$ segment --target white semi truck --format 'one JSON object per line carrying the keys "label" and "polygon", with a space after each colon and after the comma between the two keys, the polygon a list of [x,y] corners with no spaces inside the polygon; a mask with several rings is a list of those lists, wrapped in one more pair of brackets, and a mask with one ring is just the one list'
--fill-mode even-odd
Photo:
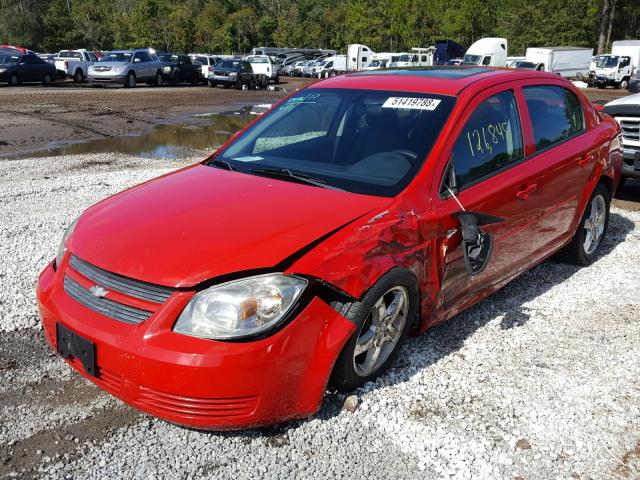
{"label": "white semi truck", "polygon": [[598,88],[605,88],[609,86],[626,89],[631,78],[640,65],[640,40],[627,40],[623,41],[613,41],[611,54],[598,55],[596,58],[594,76],[595,74],[595,83]]}
{"label": "white semi truck", "polygon": [[529,47],[526,51],[525,60],[536,65],[542,65],[541,70],[558,74],[566,78],[579,78],[586,77],[590,71],[590,67],[594,49],[575,47]]}
{"label": "white semi truck", "polygon": [[508,43],[506,38],[488,37],[490,38],[483,38],[473,43],[465,53],[462,64],[467,65],[490,66],[505,67],[507,61]]}

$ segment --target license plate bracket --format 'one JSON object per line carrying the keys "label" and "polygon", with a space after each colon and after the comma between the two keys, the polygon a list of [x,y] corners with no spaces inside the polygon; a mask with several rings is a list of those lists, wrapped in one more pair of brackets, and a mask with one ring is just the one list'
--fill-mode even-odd
{"label": "license plate bracket", "polygon": [[72,331],[60,323],[56,323],[56,338],[57,352],[64,358],[74,357],[82,363],[84,369],[89,375],[96,376],[95,344]]}

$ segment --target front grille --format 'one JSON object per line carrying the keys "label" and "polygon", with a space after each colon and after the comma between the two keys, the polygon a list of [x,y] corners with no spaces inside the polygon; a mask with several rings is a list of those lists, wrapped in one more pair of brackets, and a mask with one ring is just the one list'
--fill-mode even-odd
{"label": "front grille", "polygon": [[220,71],[214,71],[214,75],[217,76],[228,76],[229,74],[228,72]]}
{"label": "front grille", "polygon": [[88,308],[111,318],[124,322],[132,324],[140,324],[151,316],[152,312],[125,305],[108,299],[94,296],[90,291],[79,284],[68,276],[64,276],[64,290],[69,296],[83,305]]}
{"label": "front grille", "polygon": [[637,142],[640,141],[640,117],[616,117],[621,126],[623,138],[625,140],[633,141]]}
{"label": "front grille", "polygon": [[172,289],[155,285],[121,276],[101,269],[82,260],[74,255],[72,255],[70,261],[70,265],[78,272],[90,280],[101,286],[126,295],[160,304],[164,303],[173,293]]}
{"label": "front grille", "polygon": [[113,68],[112,67],[106,66],[95,66],[94,69],[94,71],[100,72],[104,72],[109,71]]}

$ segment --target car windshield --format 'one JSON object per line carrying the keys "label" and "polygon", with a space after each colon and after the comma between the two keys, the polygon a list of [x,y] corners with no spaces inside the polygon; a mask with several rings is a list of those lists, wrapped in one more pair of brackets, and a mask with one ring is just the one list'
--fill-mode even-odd
{"label": "car windshield", "polygon": [[280,176],[284,173],[310,177],[329,188],[335,188],[363,194],[381,196],[394,196],[407,186],[421,166],[447,119],[455,101],[454,97],[423,93],[320,88],[302,90],[271,111],[212,159],[212,165],[225,165],[232,169],[248,173],[260,174],[263,169],[278,170]]}
{"label": "car windshield", "polygon": [[619,57],[617,56],[600,56],[597,60],[597,65],[596,63],[597,68],[612,68],[617,66],[619,61]]}
{"label": "car windshield", "polygon": [[11,65],[17,65],[19,62],[20,57],[19,56],[11,55],[4,55],[0,54],[0,64]]}
{"label": "car windshield", "polygon": [[129,62],[133,54],[129,52],[108,52],[98,61],[103,62]]}
{"label": "car windshield", "polygon": [[465,54],[463,59],[463,63],[466,64],[470,64],[479,65],[481,60],[481,56],[479,55]]}
{"label": "car windshield", "polygon": [[409,55],[401,55],[398,61],[401,62],[410,62],[411,60],[411,56]]}
{"label": "car windshield", "polygon": [[62,51],[59,53],[59,57],[64,58],[69,58],[82,59],[82,55],[80,52],[68,51]]}
{"label": "car windshield", "polygon": [[223,61],[220,66],[222,68],[236,69],[239,65],[239,61],[235,61],[227,60],[228,61]]}
{"label": "car windshield", "polygon": [[164,55],[160,55],[159,58],[161,61],[166,62],[177,62],[178,60],[178,56],[176,55],[166,54]]}
{"label": "car windshield", "polygon": [[269,60],[267,58],[263,57],[247,57],[247,61],[248,61],[251,63],[261,64],[265,64],[269,63]]}

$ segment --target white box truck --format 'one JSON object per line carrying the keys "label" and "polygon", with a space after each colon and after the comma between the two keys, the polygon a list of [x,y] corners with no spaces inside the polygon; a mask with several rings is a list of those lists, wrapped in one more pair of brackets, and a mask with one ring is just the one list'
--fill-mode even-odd
{"label": "white box truck", "polygon": [[579,78],[586,77],[590,71],[590,67],[594,49],[575,47],[529,47],[526,51],[526,61],[542,66],[541,70],[558,74],[566,78]]}
{"label": "white box truck", "polygon": [[629,81],[640,64],[640,40],[627,40],[623,41],[613,41],[611,54],[600,55],[596,57],[595,74],[595,83],[598,88],[605,88],[608,86],[612,86],[616,88],[627,88]]}
{"label": "white box truck", "polygon": [[507,60],[508,44],[506,38],[488,37],[490,38],[483,38],[473,43],[465,53],[462,64],[467,65],[490,66],[505,67]]}

